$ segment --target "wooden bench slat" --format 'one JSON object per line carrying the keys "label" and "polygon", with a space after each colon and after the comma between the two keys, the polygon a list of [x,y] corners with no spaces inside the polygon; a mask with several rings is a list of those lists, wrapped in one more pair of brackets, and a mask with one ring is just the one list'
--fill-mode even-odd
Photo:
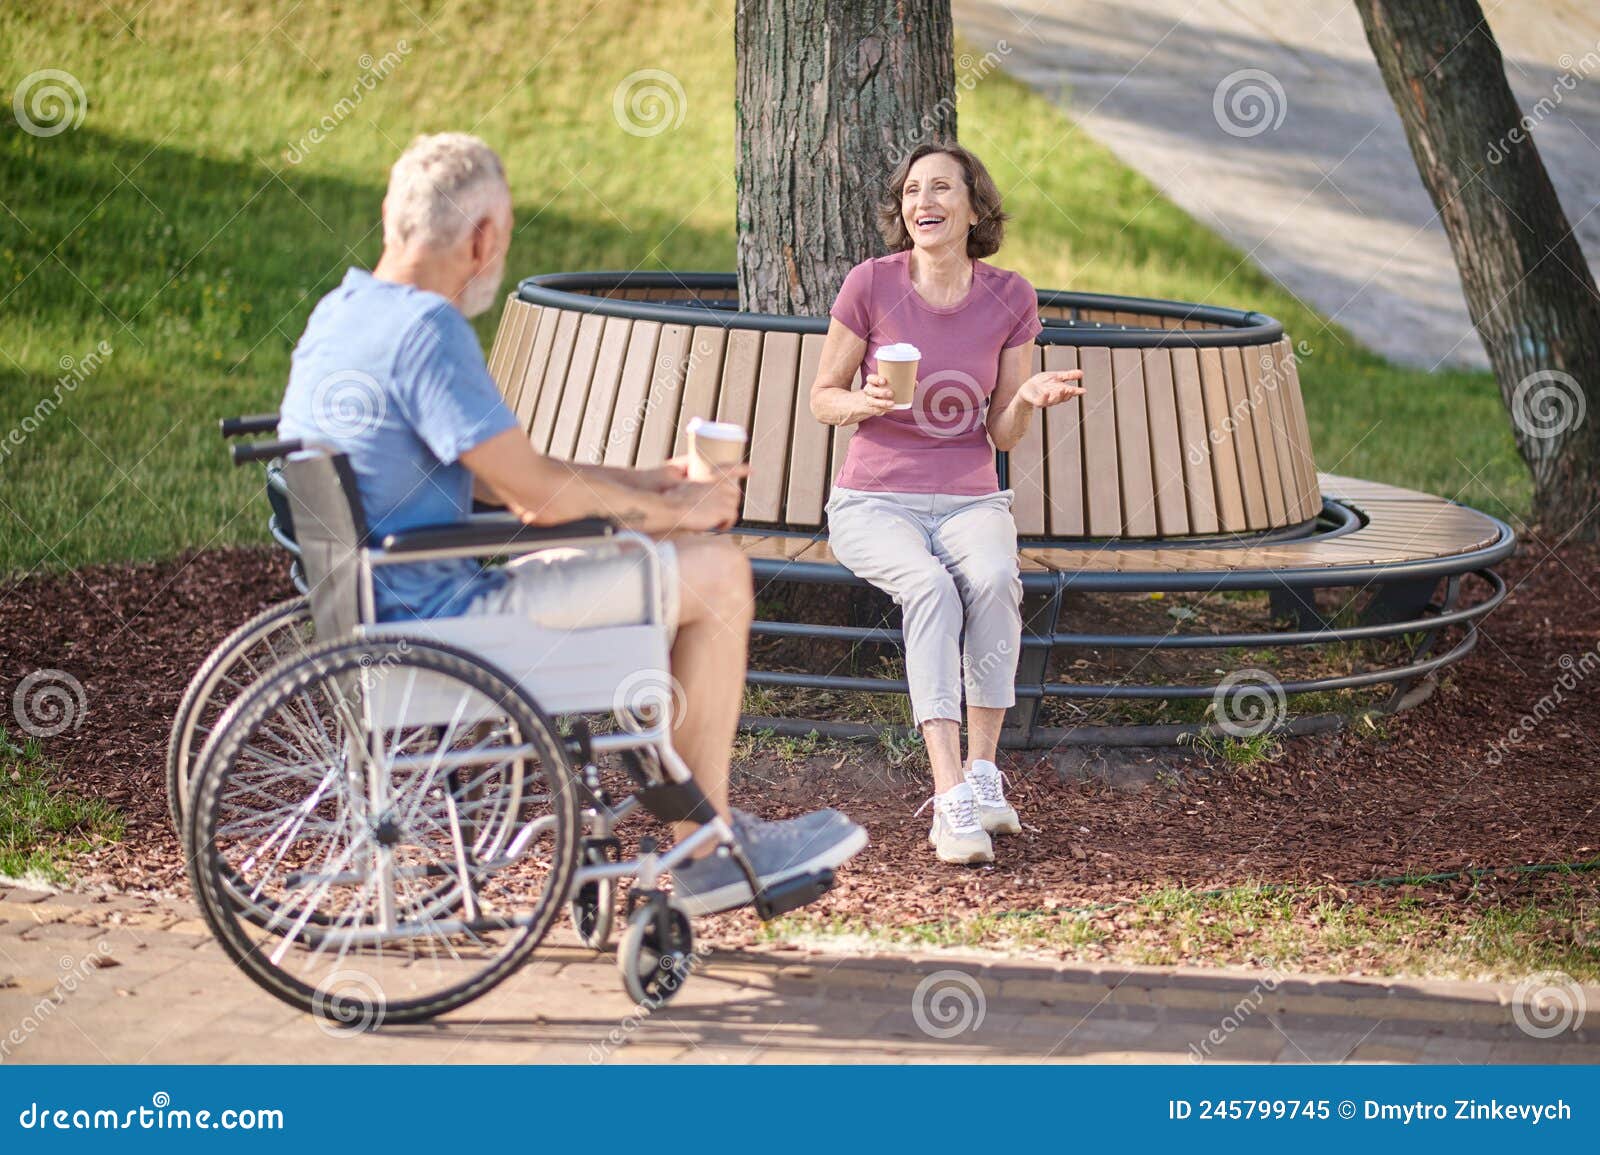
{"label": "wooden bench slat", "polygon": [[1285,338],[1278,342],[1280,374],[1286,388],[1285,397],[1291,404],[1290,419],[1297,443],[1304,451],[1296,456],[1303,472],[1301,491],[1303,519],[1315,517],[1321,510],[1321,495],[1318,483],[1318,475],[1314,462],[1314,447],[1310,438],[1308,422],[1299,380],[1297,358],[1289,339]]}
{"label": "wooden bench slat", "polygon": [[1093,536],[1113,536],[1122,532],[1121,487],[1118,453],[1115,385],[1110,348],[1079,348],[1086,392],[1082,399],[1083,413],[1082,437],[1087,506],[1087,533]]}
{"label": "wooden bench slat", "polygon": [[578,336],[580,315],[566,311],[561,311],[553,338],[548,363],[541,377],[542,382],[530,427],[530,439],[537,452],[547,453]]}
{"label": "wooden bench slat", "polygon": [[828,488],[830,445],[833,429],[817,421],[810,411],[807,395],[810,383],[816,378],[825,336],[821,334],[804,334],[801,343],[798,374],[796,378],[785,516],[786,523],[802,527],[821,525],[825,492]]}
{"label": "wooden bench slat", "polygon": [[500,353],[498,372],[491,366],[491,372],[508,407],[516,412],[522,391],[530,384],[529,371],[533,340],[542,310],[535,306],[522,306],[509,318],[505,344]]}
{"label": "wooden bench slat", "polygon": [[[1045,423],[1047,411],[1034,414],[1023,437],[1008,455],[1008,483],[1014,494],[1013,513],[1018,532],[1023,535],[1043,535],[1046,531]],[[1044,349],[1035,345],[1030,372],[1039,373],[1044,365]]]}
{"label": "wooden bench slat", "polygon": [[1141,349],[1119,348],[1111,350],[1113,372],[1119,471],[1122,479],[1123,533],[1135,536],[1155,536],[1158,531],[1148,423],[1148,414]]}
{"label": "wooden bench slat", "polygon": [[520,428],[526,433],[531,430],[537,405],[546,387],[548,365],[560,319],[559,311],[545,308],[538,319],[528,360],[520,383],[515,385],[517,396],[515,410]]}
{"label": "wooden bench slat", "polygon": [[603,464],[615,467],[630,467],[634,462],[646,413],[646,408],[662,327],[658,322],[639,321],[634,323],[617,391],[615,411],[609,427],[604,448]]}
{"label": "wooden bench slat", "polygon": [[606,440],[612,421],[623,367],[634,323],[627,318],[608,317],[605,321],[595,368],[580,423],[573,459],[588,464],[602,464],[606,447]]}
{"label": "wooden bench slat", "polygon": [[1262,347],[1245,351],[1247,359],[1254,359],[1257,369],[1255,378],[1264,397],[1267,426],[1271,433],[1278,470],[1285,521],[1292,522],[1306,519],[1303,513],[1306,503],[1303,496],[1304,470],[1299,459],[1299,447],[1296,443],[1296,433],[1291,427],[1278,355],[1275,347]]}
{"label": "wooden bench slat", "polygon": [[1247,398],[1261,473],[1269,527],[1285,525],[1291,520],[1285,502],[1285,474],[1290,472],[1290,463],[1286,460],[1280,465],[1278,446],[1278,434],[1274,432],[1272,391],[1263,387],[1261,372],[1261,350],[1252,348],[1238,350],[1244,368]]}
{"label": "wooden bench slat", "polygon": [[742,533],[736,530],[722,535],[731,541],[750,557],[775,560],[796,560],[817,542],[817,538],[800,536],[778,536],[755,533]]}
{"label": "wooden bench slat", "polygon": [[1207,434],[1214,485],[1216,489],[1219,530],[1225,532],[1239,532],[1250,528],[1245,509],[1235,439],[1226,432],[1229,428],[1229,399],[1223,377],[1222,351],[1216,347],[1199,349],[1199,359]]}
{"label": "wooden bench slat", "polygon": [[728,333],[720,396],[717,403],[716,420],[740,425],[748,435],[753,411],[760,363],[762,334],[751,330],[735,330]]}
{"label": "wooden bench slat", "polygon": [[1237,347],[1221,348],[1224,381],[1228,399],[1230,424],[1222,426],[1223,431],[1231,429],[1231,437],[1237,455],[1248,527],[1257,530],[1269,528],[1260,463],[1257,451],[1242,357]]}
{"label": "wooden bench slat", "polygon": [[1194,533],[1216,533],[1219,528],[1216,487],[1213,475],[1212,451],[1208,436],[1198,351],[1193,348],[1175,348],[1170,351],[1173,386],[1178,416],[1189,525]]}
{"label": "wooden bench slat", "polygon": [[514,397],[508,397],[505,385],[508,379],[504,365],[508,342],[513,339],[513,332],[521,320],[525,306],[514,293],[506,298],[487,363],[490,375],[500,387],[502,396],[514,407]]}
{"label": "wooden bench slat", "polygon": [[571,460],[575,448],[577,435],[595,368],[606,318],[596,313],[582,318],[567,373],[561,400],[555,419],[547,452],[552,456]]}
{"label": "wooden bench slat", "polygon": [[[1085,532],[1083,421],[1084,398],[1074,397],[1042,414],[1045,451],[1045,483],[1048,532],[1058,536],[1082,536]],[[1043,365],[1049,371],[1067,371],[1080,368],[1077,348],[1068,346],[1046,346],[1043,351]],[[1106,389],[1105,383],[1091,384],[1086,378],[1082,383],[1088,389]]]}
{"label": "wooden bench slat", "polygon": [[749,455],[752,471],[747,483],[743,517],[757,521],[777,521],[781,519],[784,483],[787,472],[790,428],[797,386],[800,348],[799,334],[771,332],[764,334],[756,405],[752,423]]}
{"label": "wooden bench slat", "polygon": [[654,467],[670,457],[689,362],[693,328],[687,325],[669,324],[663,326],[657,348],[637,452],[633,464],[639,467]]}
{"label": "wooden bench slat", "polygon": [[1171,358],[1167,350],[1158,348],[1142,350],[1144,376],[1150,435],[1151,457],[1155,485],[1157,521],[1161,535],[1183,535],[1190,532],[1185,489],[1186,480],[1184,452],[1179,424]]}
{"label": "wooden bench slat", "polygon": [[710,419],[714,417],[723,363],[727,331],[720,326],[695,326],[692,347],[674,441],[673,455],[682,455],[688,452],[688,424],[692,418]]}

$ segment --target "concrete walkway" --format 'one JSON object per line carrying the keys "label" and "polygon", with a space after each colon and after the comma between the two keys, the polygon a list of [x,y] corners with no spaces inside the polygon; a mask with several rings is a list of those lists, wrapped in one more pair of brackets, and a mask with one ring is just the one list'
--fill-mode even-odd
{"label": "concrete walkway", "polygon": [[[953,0],[957,29],[979,58],[1005,39],[1002,67],[1066,106],[1079,125],[1203,224],[1229,239],[1296,295],[1393,360],[1426,366],[1488,363],[1467,315],[1449,245],[1420,177],[1350,0],[1132,0]],[[1484,7],[1507,62],[1506,70],[1524,114],[1536,117],[1535,140],[1592,267],[1600,269],[1600,43],[1600,6],[1575,0],[1485,0]],[[1046,163],[1071,164],[1074,143],[1069,132]],[[1331,338],[1317,333],[1294,333],[1316,345]]]}
{"label": "concrete walkway", "polygon": [[353,1034],[334,1032],[261,993],[224,958],[191,907],[116,897],[13,891],[0,892],[0,1062],[501,1063],[687,1062],[708,1063],[1091,1061],[1177,1062],[1196,1061],[1600,1062],[1600,1018],[1585,1027],[1582,1006],[1600,1016],[1600,988],[1570,988],[1535,1028],[1563,1027],[1550,1038],[1534,1038],[1521,1027],[1515,988],[1494,984],[1274,978],[1245,972],[1053,965],[956,957],[846,957],[790,951],[715,951],[670,1006],[648,1014],[627,1002],[612,960],[572,946],[552,945],[509,982],[476,1003],[436,1023]]}

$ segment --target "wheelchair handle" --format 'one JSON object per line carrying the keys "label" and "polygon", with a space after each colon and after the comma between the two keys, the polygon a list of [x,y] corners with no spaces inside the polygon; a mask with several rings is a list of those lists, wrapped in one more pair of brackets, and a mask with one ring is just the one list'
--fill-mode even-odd
{"label": "wheelchair handle", "polygon": [[225,439],[241,436],[275,432],[280,416],[276,413],[265,414],[250,415],[222,418],[219,423],[220,434]]}
{"label": "wheelchair handle", "polygon": [[272,460],[304,449],[304,443],[299,439],[289,439],[264,442],[235,444],[230,447],[230,453],[233,464],[237,466],[248,463]]}

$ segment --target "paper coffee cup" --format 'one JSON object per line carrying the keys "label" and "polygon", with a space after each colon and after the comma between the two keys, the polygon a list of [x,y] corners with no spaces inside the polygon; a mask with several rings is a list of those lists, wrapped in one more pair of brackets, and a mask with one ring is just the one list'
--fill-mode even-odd
{"label": "paper coffee cup", "polygon": [[901,342],[881,347],[876,354],[878,371],[887,381],[893,393],[895,410],[904,410],[912,407],[914,393],[921,354],[919,349],[912,344]]}
{"label": "paper coffee cup", "polygon": [[689,478],[693,481],[708,481],[713,479],[718,471],[739,465],[743,461],[747,436],[743,427],[732,423],[711,421],[696,417],[690,420],[688,427],[690,453]]}

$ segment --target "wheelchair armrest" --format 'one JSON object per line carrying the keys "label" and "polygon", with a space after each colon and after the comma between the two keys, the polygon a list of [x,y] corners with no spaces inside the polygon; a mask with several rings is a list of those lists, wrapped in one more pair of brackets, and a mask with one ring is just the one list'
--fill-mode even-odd
{"label": "wheelchair armrest", "polygon": [[547,542],[608,536],[616,529],[613,523],[599,518],[581,519],[549,526],[529,525],[510,515],[491,514],[471,517],[468,521],[435,526],[424,526],[385,535],[381,544],[385,554],[390,555],[439,550],[481,549],[487,552]]}

